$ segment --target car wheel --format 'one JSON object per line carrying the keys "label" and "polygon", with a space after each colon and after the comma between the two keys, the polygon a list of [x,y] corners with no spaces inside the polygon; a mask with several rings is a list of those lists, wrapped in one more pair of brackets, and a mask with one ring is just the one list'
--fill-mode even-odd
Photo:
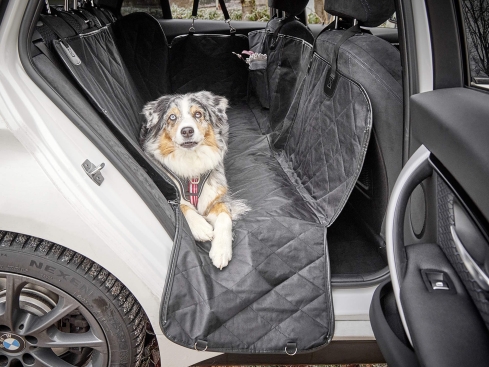
{"label": "car wheel", "polygon": [[139,365],[144,344],[146,317],[140,305],[126,287],[116,278],[98,264],[73,251],[48,241],[16,233],[0,231],[0,366],[49,366],[56,367],[85,366],[89,367],[122,366],[132,367]]}

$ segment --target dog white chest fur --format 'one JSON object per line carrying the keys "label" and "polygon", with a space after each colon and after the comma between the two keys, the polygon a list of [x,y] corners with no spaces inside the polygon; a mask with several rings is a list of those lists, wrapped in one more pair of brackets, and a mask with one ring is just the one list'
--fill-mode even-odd
{"label": "dog white chest fur", "polygon": [[[245,212],[247,208],[243,202],[230,199],[224,169],[223,161],[227,148],[228,127],[226,111],[229,102],[224,98],[205,91],[180,95],[167,95],[147,104],[143,109],[147,122],[141,133],[141,140],[145,152],[184,182],[193,178],[202,178],[206,173],[210,174],[202,189],[196,206],[184,199],[180,185],[178,183],[181,198],[180,207],[196,240],[201,241],[213,241],[209,255],[214,265],[220,269],[227,266],[232,256],[232,218]],[[177,184],[177,179],[173,178]]]}

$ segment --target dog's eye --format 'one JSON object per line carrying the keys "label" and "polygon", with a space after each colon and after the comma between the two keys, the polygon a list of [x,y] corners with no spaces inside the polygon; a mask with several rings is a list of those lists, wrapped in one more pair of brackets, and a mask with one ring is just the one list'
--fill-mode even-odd
{"label": "dog's eye", "polygon": [[174,121],[178,120],[177,119],[177,118],[175,114],[172,114],[169,116],[169,120]]}
{"label": "dog's eye", "polygon": [[197,118],[201,118],[202,117],[202,113],[197,111],[196,113],[195,111],[194,117]]}

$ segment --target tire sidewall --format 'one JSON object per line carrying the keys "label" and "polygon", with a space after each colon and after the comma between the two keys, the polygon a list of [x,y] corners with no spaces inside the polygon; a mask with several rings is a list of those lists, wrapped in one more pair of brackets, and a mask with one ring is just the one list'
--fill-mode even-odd
{"label": "tire sidewall", "polygon": [[65,292],[74,298],[90,312],[98,322],[105,335],[110,355],[109,366],[133,367],[131,361],[134,361],[133,349],[131,343],[132,339],[126,321],[114,303],[118,300],[109,298],[100,288],[104,284],[94,278],[92,282],[84,276],[85,272],[79,268],[75,270],[65,263],[49,256],[40,256],[31,252],[27,252],[17,249],[0,249],[0,272],[13,273],[30,277],[47,283]]}

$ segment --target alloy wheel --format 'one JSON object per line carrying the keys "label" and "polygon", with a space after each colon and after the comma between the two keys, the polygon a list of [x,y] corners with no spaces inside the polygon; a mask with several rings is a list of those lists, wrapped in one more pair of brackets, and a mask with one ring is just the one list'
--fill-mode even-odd
{"label": "alloy wheel", "polygon": [[48,283],[26,276],[10,273],[0,272],[0,367],[6,366],[17,367],[23,366],[34,367],[71,367],[75,366],[92,367],[104,367],[108,365],[109,356],[107,342],[103,331],[97,321],[89,311],[76,299]]}

